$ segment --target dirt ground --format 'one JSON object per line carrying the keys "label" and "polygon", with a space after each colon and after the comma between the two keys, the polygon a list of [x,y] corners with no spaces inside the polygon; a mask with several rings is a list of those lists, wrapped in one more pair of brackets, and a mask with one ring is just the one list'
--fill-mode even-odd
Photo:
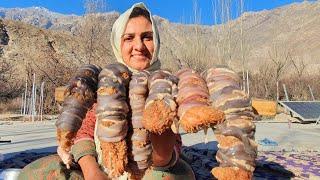
{"label": "dirt ground", "polygon": [[[269,168],[270,162],[273,168],[272,162],[266,161],[266,159],[272,161],[279,157],[287,159],[291,162],[293,157],[295,161],[299,161],[308,158],[308,163],[313,157],[319,160],[320,148],[320,124],[316,125],[315,123],[310,124],[288,123],[284,121],[281,122],[269,119],[268,121],[260,121],[256,122],[256,141],[259,145],[258,168],[254,175],[257,179],[266,177],[266,172],[265,167]],[[33,155],[35,159],[47,154],[44,153],[54,153],[56,150],[55,120],[46,120],[42,122],[29,122],[2,120],[0,118],[0,141],[11,140],[11,143],[0,143],[0,162],[4,162],[21,165],[17,167],[23,167],[24,163],[28,163],[32,160],[26,160],[25,156]],[[209,174],[210,167],[218,165],[213,158],[217,148],[217,143],[212,130],[210,129],[207,136],[208,143],[204,143],[205,136],[203,131],[192,134],[181,132],[185,153],[191,156],[195,155],[194,161],[191,166],[196,167],[199,165],[205,166],[209,163],[207,168],[208,172],[205,171],[197,172],[198,179],[205,179]],[[275,145],[264,144],[260,142],[265,139],[276,144]],[[309,174],[302,176],[304,170],[302,169],[298,177],[311,177]],[[209,154],[213,154],[199,159],[202,154]],[[320,168],[320,164],[314,164],[314,168]],[[283,161],[283,168],[288,163]],[[304,155],[297,158],[297,154]],[[276,173],[275,177],[279,176]]]}
{"label": "dirt ground", "polygon": [[[262,121],[256,122],[256,133],[255,137],[257,142],[266,138],[277,143],[277,146],[269,146],[260,144],[258,147],[259,151],[320,151],[320,124],[316,125],[315,123],[306,124],[281,122],[274,122],[270,121]],[[54,120],[40,122],[36,121],[35,122],[9,121],[4,121],[0,119],[0,140],[4,141],[7,140],[11,140],[11,143],[0,143],[0,153],[3,155],[10,153],[19,152],[27,150],[46,148],[56,146],[56,138]],[[197,133],[189,134],[181,132],[183,143],[186,146],[192,146],[201,149],[208,149],[213,150],[217,149],[216,144],[216,140],[212,130],[210,129],[207,136],[209,143],[205,144],[205,136],[203,130]]]}

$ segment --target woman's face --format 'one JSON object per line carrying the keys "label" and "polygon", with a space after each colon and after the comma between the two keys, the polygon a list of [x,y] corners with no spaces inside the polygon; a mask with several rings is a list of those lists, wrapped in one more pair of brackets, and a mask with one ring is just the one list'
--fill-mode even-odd
{"label": "woman's face", "polygon": [[129,19],[124,33],[121,39],[121,51],[122,57],[125,63],[130,67],[137,70],[142,70],[148,68],[150,64],[154,50],[153,35],[152,29],[152,25],[144,16],[140,16]]}

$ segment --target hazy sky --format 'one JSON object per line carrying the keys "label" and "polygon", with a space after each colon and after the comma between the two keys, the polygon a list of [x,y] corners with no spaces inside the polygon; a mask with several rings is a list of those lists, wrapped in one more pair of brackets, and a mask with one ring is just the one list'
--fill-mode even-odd
{"label": "hazy sky", "polygon": [[[144,2],[152,12],[155,15],[157,15],[167,19],[172,22],[190,23],[194,22],[194,4],[195,0],[146,0],[142,1],[130,0],[106,0],[107,4],[107,11],[113,11],[123,12],[127,9],[133,4],[137,2]],[[17,7],[22,7],[41,6],[53,11],[65,14],[72,14],[83,15],[85,11],[84,6],[84,0],[0,0],[0,7],[10,8]],[[271,9],[286,5],[295,2],[300,2],[303,0],[243,0],[245,3],[245,11],[259,11],[265,9]],[[213,5],[215,1],[217,2],[222,0],[198,0],[197,3],[199,12],[198,17],[201,17],[201,24],[213,24]],[[234,18],[239,11],[239,5],[237,3],[233,3],[232,10],[233,16]],[[238,2],[241,0],[230,0],[233,2]]]}

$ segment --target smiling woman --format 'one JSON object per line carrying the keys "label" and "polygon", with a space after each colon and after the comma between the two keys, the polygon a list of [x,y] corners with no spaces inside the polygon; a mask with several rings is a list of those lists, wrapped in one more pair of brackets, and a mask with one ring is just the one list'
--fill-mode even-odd
{"label": "smiling woman", "polygon": [[[147,147],[152,147],[152,167],[147,169],[149,160],[143,159],[148,152],[144,146],[137,151],[133,151],[136,146],[132,145],[132,155],[127,149],[126,139],[122,139],[114,142],[101,136],[99,136],[100,129],[99,123],[108,118],[101,119],[99,112],[105,104],[111,105],[110,101],[102,101],[103,95],[99,89],[97,101],[88,112],[83,120],[80,128],[77,132],[71,152],[65,150],[59,146],[58,151],[59,156],[55,155],[40,159],[26,166],[22,171],[19,178],[22,179],[53,179],[69,177],[69,179],[105,179],[119,177],[119,178],[158,179],[195,179],[193,172],[190,166],[179,157],[181,145],[181,139],[179,135],[175,135],[170,128],[161,134],[157,134],[151,133],[146,136],[142,132],[143,128],[134,129],[132,138],[144,139],[152,144]],[[151,72],[160,69],[160,62],[158,59],[158,55],[160,43],[158,30],[151,14],[143,3],[137,3],[120,16],[113,25],[110,41],[118,64],[110,65],[110,69],[116,77],[118,70],[124,69],[133,71],[133,76],[146,70]],[[137,171],[129,166],[127,158],[138,153],[140,156],[132,158],[139,163]],[[110,124],[106,123],[103,126],[108,130]],[[98,77],[101,79],[103,69]],[[118,137],[124,134],[114,134]],[[144,165],[144,162],[147,166],[139,167],[139,165]],[[140,169],[142,173],[137,173]],[[125,111],[126,116],[129,112]],[[120,83],[125,81],[119,80]],[[119,99],[114,99],[114,102]],[[134,140],[131,139],[133,144]],[[104,70],[108,67],[107,65]]]}
{"label": "smiling woman", "polygon": [[149,11],[145,7],[142,3],[136,3],[130,10],[130,12],[127,11],[120,16],[116,21],[113,26],[111,36],[111,43],[113,50],[115,56],[118,62],[126,65],[131,71],[136,72],[143,70],[153,71],[160,69],[161,64],[158,58],[160,43],[159,35],[158,31],[157,26]]}
{"label": "smiling woman", "polygon": [[130,67],[134,69],[141,70],[148,68],[150,66],[150,62],[152,58],[152,54],[154,53],[154,47],[152,27],[149,12],[140,8],[135,8],[129,18],[131,19],[128,22],[124,33],[121,39],[121,51],[124,62]]}

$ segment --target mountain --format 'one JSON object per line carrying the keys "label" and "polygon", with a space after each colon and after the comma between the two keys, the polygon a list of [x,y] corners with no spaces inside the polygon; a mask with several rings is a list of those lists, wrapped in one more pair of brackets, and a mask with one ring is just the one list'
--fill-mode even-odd
{"label": "mountain", "polygon": [[12,20],[19,21],[42,28],[49,29],[63,29],[71,31],[73,26],[82,18],[80,16],[72,15],[65,15],[57,13],[52,12],[45,8],[41,7],[31,7],[29,8],[0,8],[0,17],[4,19],[8,19]]}
{"label": "mountain", "polygon": [[[274,9],[257,12],[246,12],[240,17],[225,24],[212,26],[172,23],[165,19],[155,15],[161,38],[160,58],[164,68],[178,70],[180,62],[189,64],[197,69],[202,70],[216,64],[226,64],[238,72],[245,69],[258,74],[264,66],[275,65],[274,62],[287,60],[286,72],[295,72],[292,61],[297,65],[305,65],[308,72],[313,73],[320,73],[320,2],[307,2],[295,3]],[[31,74],[36,71],[38,81],[46,80],[57,86],[65,83],[75,69],[83,63],[94,63],[102,65],[115,60],[109,40],[113,22],[117,19],[120,13],[114,12],[91,14],[85,16],[67,15],[51,12],[45,8],[37,7],[13,9],[0,8],[0,60],[9,62],[12,66],[14,77],[23,83],[26,75],[31,79]]]}
{"label": "mountain", "polygon": [[[292,59],[302,59],[314,69],[319,68],[320,58],[319,60],[320,52],[319,44],[320,36],[317,31],[320,27],[320,2],[305,2],[301,3],[295,3],[272,10],[256,12],[246,12],[239,18],[224,25],[211,26],[189,25],[175,23],[171,23],[167,20],[157,16],[156,18],[160,32],[162,45],[160,56],[172,68],[172,64],[166,61],[171,61],[176,62],[177,59],[181,60],[192,61],[197,58],[204,59],[205,64],[227,63],[233,67],[238,67],[243,64],[247,67],[257,67],[265,62],[269,61],[276,48],[277,53],[281,53],[290,52]],[[67,15],[51,12],[45,8],[37,7],[29,8],[14,8],[10,9],[0,8],[0,18],[23,22],[39,28],[55,31],[63,31],[68,33],[76,39],[79,34],[79,29],[85,22],[86,17],[73,15]],[[110,28],[104,30],[110,31],[113,23],[119,15],[116,11],[107,13],[98,14],[99,18],[98,22]],[[242,63],[242,54],[245,54],[245,63]],[[240,34],[242,20],[243,35]],[[243,43],[243,50],[240,49],[241,40]]]}

